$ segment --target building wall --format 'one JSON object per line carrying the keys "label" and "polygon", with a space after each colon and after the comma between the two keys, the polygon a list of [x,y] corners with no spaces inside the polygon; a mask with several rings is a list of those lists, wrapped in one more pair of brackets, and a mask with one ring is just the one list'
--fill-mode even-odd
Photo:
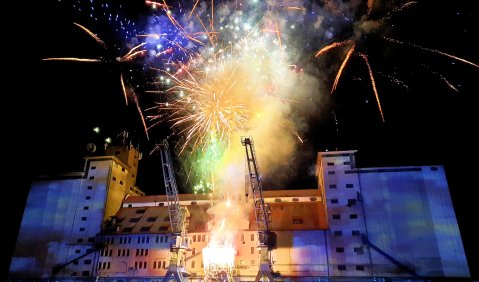
{"label": "building wall", "polygon": [[[419,275],[424,276],[468,277],[469,273],[466,259],[443,168],[440,166],[424,167],[398,168],[364,169],[358,170],[356,174],[360,178],[362,196],[366,213],[367,234],[370,241],[398,260],[414,269]],[[397,275],[397,267],[376,252],[372,252],[373,274],[379,274],[385,276],[392,276]]]}
{"label": "building wall", "polygon": [[[32,183],[27,202],[10,268],[10,276],[26,278],[31,277],[91,277],[95,271],[98,255],[95,249],[96,238],[102,229],[107,220],[117,212],[126,194],[136,195],[136,189],[129,189],[126,184],[131,175],[129,167],[114,157],[91,157],[86,160],[85,173],[77,173],[78,177],[73,179],[37,181]],[[53,268],[60,265],[65,265],[57,270],[52,272]]]}

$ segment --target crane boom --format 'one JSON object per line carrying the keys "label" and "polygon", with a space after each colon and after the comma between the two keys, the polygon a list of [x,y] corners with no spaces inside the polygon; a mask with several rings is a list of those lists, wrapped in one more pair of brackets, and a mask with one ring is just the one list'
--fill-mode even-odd
{"label": "crane boom", "polygon": [[173,166],[168,144],[165,139],[160,146],[160,155],[162,163],[162,168],[168,204],[168,209],[172,235],[170,250],[171,255],[168,269],[163,280],[165,282],[172,280],[183,282],[188,280],[183,277],[190,276],[185,267],[186,253],[188,246],[188,236],[187,232],[188,228],[190,214],[187,208],[180,206]]}
{"label": "crane boom", "polygon": [[256,159],[253,141],[251,137],[242,137],[241,140],[243,146],[245,146],[246,153],[246,157],[253,200],[255,217],[258,228],[259,245],[260,253],[260,264],[258,273],[254,282],[260,281],[261,277],[266,277],[270,281],[274,281],[271,265],[271,255],[270,251],[274,247],[273,236],[270,229],[271,221],[271,212],[269,206],[264,202],[263,191],[261,185],[259,171]]}

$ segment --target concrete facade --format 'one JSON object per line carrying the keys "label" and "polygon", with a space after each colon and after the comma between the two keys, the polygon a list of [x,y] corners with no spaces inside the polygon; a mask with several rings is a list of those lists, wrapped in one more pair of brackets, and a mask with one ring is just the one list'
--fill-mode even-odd
{"label": "concrete facade", "polygon": [[[376,279],[380,277],[401,277],[407,279],[426,277],[469,277],[469,271],[443,168],[438,166],[375,168],[356,168],[355,151],[319,152],[317,162],[318,187],[314,189],[264,191],[265,202],[270,205],[272,214],[272,228],[277,236],[277,248],[272,251],[273,271],[280,273],[280,281],[309,281],[327,278],[334,279]],[[121,188],[120,179],[126,184],[132,173],[122,171],[124,163],[115,157],[100,158],[88,160],[86,175],[80,179],[54,180],[33,183],[20,232],[16,251],[10,268],[12,277],[52,277],[69,280],[78,278],[117,281],[160,281],[169,264],[170,229],[166,196],[135,196],[130,189]],[[206,195],[180,194],[180,204],[188,207],[191,215],[189,230],[189,251],[187,255],[187,267],[191,274],[190,281],[200,281],[204,275],[201,251],[207,244],[210,235],[206,227],[208,217],[207,210],[212,204]],[[257,246],[258,240],[253,213],[237,227],[234,281],[252,281],[257,274],[259,261]],[[51,275],[51,266],[67,262],[95,247],[96,242],[100,249],[65,266],[55,275]],[[88,210],[84,210],[87,195],[95,199]],[[87,190],[93,180],[97,182],[93,191]],[[246,198],[239,197],[233,200],[246,203]],[[38,247],[27,250],[26,246],[33,244]],[[87,222],[81,221],[84,216],[89,217]],[[97,167],[91,174],[91,166]],[[78,244],[79,239],[87,240]],[[84,226],[84,231],[76,230]]]}

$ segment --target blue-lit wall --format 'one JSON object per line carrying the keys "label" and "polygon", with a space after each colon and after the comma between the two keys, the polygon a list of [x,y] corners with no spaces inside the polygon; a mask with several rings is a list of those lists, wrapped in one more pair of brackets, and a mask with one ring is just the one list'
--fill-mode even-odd
{"label": "blue-lit wall", "polygon": [[41,277],[50,275],[49,270],[55,265],[66,260],[68,256],[68,249],[67,245],[71,242],[71,233],[77,208],[77,204],[80,194],[81,179],[73,179],[71,180],[41,181],[33,183],[28,198],[18,238],[14,256],[12,259],[10,270],[11,274],[21,275],[23,277]]}
{"label": "blue-lit wall", "polygon": [[[362,169],[358,170],[361,193],[363,201],[367,235],[371,242],[402,263],[416,271],[419,276],[469,277],[469,273],[465,255],[443,168],[439,166],[432,167],[424,166],[423,167],[401,168]],[[371,250],[372,266],[373,275],[397,275],[397,267],[376,251]]]}

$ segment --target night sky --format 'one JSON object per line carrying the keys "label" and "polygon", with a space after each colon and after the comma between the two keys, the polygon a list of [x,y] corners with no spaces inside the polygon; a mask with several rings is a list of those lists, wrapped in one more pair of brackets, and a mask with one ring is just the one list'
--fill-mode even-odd
{"label": "night sky", "polygon": [[[14,206],[8,221],[8,244],[3,257],[6,261],[2,270],[7,271],[22,215],[30,181],[36,175],[82,170],[87,143],[95,143],[101,150],[105,137],[111,137],[118,145],[120,132],[128,129],[135,145],[139,145],[144,157],[140,163],[139,186],[148,194],[163,193],[158,156],[147,155],[154,145],[170,134],[167,125],[158,126],[150,132],[151,140],[146,140],[138,113],[133,104],[126,107],[120,84],[120,72],[130,71],[135,78],[130,80],[140,95],[142,108],[148,108],[155,99],[143,92],[150,87],[151,72],[141,64],[122,65],[112,62],[97,64],[87,64],[68,62],[45,62],[40,59],[50,57],[77,57],[94,58],[100,56],[114,58],[124,51],[125,32],[106,18],[92,19],[84,7],[98,6],[102,1],[44,1],[26,2],[10,10],[19,17],[8,25],[3,58],[7,63],[6,89],[3,94],[8,99],[4,106],[7,142],[11,145],[6,147],[7,155],[14,159],[6,176],[14,180],[4,192]],[[382,123],[371,87],[367,70],[362,59],[357,56],[350,61],[334,94],[324,93],[318,114],[309,116],[309,131],[302,132],[305,149],[299,151],[302,160],[298,170],[313,165],[316,151],[358,149],[358,166],[444,165],[472,277],[479,278],[479,247],[474,232],[476,197],[475,165],[477,141],[474,122],[477,111],[473,99],[478,90],[479,68],[409,46],[398,45],[386,41],[376,34],[366,34],[357,40],[357,50],[367,53],[374,72],[386,121]],[[478,46],[471,43],[479,36],[478,13],[470,1],[449,1],[419,1],[411,7],[395,15],[385,28],[388,36],[407,42],[452,54],[479,64]],[[312,52],[301,61],[305,70],[323,70],[322,82],[330,89],[340,62],[337,56],[329,56],[320,62],[314,60],[314,51],[333,41],[334,37],[329,41],[311,42],[303,48]],[[132,21],[137,23],[138,32],[151,10],[139,0],[110,1],[109,9],[130,23],[129,30],[133,32]],[[110,46],[118,46],[105,51],[74,24],[74,20],[90,28]],[[314,177],[300,174],[281,188],[312,188]],[[384,15],[383,10],[370,14],[375,20]],[[390,77],[399,77],[407,86],[394,83]],[[338,41],[347,38],[347,32],[338,32]],[[92,130],[96,125],[101,128],[100,134],[95,134]],[[447,85],[446,80],[456,88],[457,92]]]}

